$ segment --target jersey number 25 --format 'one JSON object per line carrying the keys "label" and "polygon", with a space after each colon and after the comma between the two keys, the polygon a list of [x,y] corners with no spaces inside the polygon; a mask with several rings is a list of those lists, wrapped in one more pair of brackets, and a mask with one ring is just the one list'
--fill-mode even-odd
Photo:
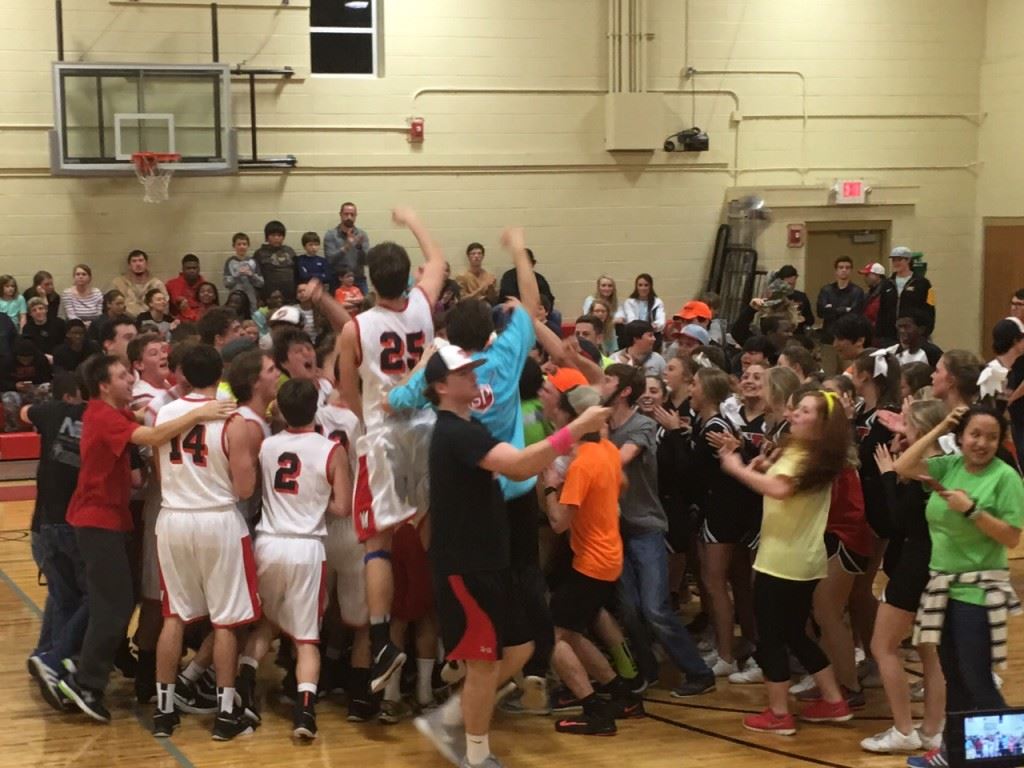
{"label": "jersey number 25", "polygon": [[381,348],[380,361],[381,372],[388,374],[401,374],[414,367],[423,354],[425,338],[422,331],[406,334],[405,339],[398,333],[393,331],[388,331],[381,334],[379,343]]}

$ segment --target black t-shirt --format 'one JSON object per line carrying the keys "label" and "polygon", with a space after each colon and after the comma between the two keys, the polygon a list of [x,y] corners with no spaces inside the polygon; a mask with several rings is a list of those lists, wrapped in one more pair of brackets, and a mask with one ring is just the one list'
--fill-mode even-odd
{"label": "black t-shirt", "polygon": [[45,354],[52,354],[55,347],[63,342],[65,334],[65,323],[61,318],[49,318],[41,325],[36,324],[30,317],[22,331],[22,337],[32,342],[39,351]]}
{"label": "black t-shirt", "polygon": [[[875,458],[875,450],[879,444],[889,445],[894,436],[877,418],[877,409],[859,412],[855,418],[855,432],[858,445],[858,453],[860,464],[860,475],[865,506],[865,515],[871,527],[880,538],[887,539],[892,538],[893,532],[885,493]],[[888,408],[884,410],[899,412],[896,408]]]}
{"label": "black t-shirt", "polygon": [[734,478],[722,471],[716,449],[712,447],[708,439],[712,433],[724,433],[739,437],[738,432],[729,420],[720,415],[715,415],[704,423],[697,423],[692,434],[693,466],[702,488],[699,504],[704,512],[747,514],[760,513],[761,507],[760,497]]}
{"label": "black t-shirt", "polygon": [[28,419],[40,433],[41,446],[37,472],[37,494],[31,529],[38,532],[40,524],[55,524],[64,523],[68,504],[76,487],[80,464],[80,441],[85,403],[71,405],[61,400],[53,400],[29,406]]}
{"label": "black t-shirt", "polygon": [[500,487],[495,476],[479,466],[479,462],[499,443],[479,421],[463,419],[451,411],[439,410],[429,450],[431,534],[430,556],[434,570],[443,575],[499,570],[510,566],[508,517]]}
{"label": "black t-shirt", "polygon": [[[1011,392],[1016,389],[1024,380],[1024,354],[1013,363],[1006,381]],[[1020,398],[1008,406],[1008,416],[1017,429],[1024,428],[1024,398]]]}
{"label": "black t-shirt", "polygon": [[53,368],[56,370],[62,370],[68,372],[74,372],[79,365],[86,359],[101,350],[93,341],[86,340],[81,349],[76,351],[65,343],[58,345],[53,351]]}

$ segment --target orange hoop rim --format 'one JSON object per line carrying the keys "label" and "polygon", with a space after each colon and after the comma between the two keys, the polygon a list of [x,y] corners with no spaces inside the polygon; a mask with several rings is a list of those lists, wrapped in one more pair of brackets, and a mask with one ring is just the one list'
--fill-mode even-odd
{"label": "orange hoop rim", "polygon": [[181,155],[177,153],[153,152],[140,152],[132,154],[131,159],[137,171],[141,174],[152,174],[156,172],[161,164],[177,162],[181,160]]}

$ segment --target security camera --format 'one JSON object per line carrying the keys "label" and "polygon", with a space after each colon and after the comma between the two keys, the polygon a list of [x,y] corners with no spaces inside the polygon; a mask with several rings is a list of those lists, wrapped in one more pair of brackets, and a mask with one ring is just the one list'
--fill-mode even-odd
{"label": "security camera", "polygon": [[686,152],[699,152],[708,151],[709,147],[709,136],[697,126],[684,130],[670,136],[665,141],[663,147],[665,152],[683,151]]}

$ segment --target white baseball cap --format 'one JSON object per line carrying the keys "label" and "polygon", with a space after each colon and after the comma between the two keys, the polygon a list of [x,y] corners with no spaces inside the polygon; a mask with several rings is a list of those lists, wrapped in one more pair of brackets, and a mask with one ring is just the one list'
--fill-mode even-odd
{"label": "white baseball cap", "polygon": [[868,264],[860,270],[858,270],[860,274],[865,275],[872,274],[882,276],[886,275],[886,270],[884,266],[876,261]]}
{"label": "white baseball cap", "polygon": [[891,250],[889,258],[892,259],[911,259],[913,256],[911,249],[905,246],[897,246]]}
{"label": "white baseball cap", "polygon": [[302,316],[298,307],[292,306],[282,306],[273,312],[269,318],[268,323],[274,323],[279,322],[286,323],[298,326],[302,326]]}

